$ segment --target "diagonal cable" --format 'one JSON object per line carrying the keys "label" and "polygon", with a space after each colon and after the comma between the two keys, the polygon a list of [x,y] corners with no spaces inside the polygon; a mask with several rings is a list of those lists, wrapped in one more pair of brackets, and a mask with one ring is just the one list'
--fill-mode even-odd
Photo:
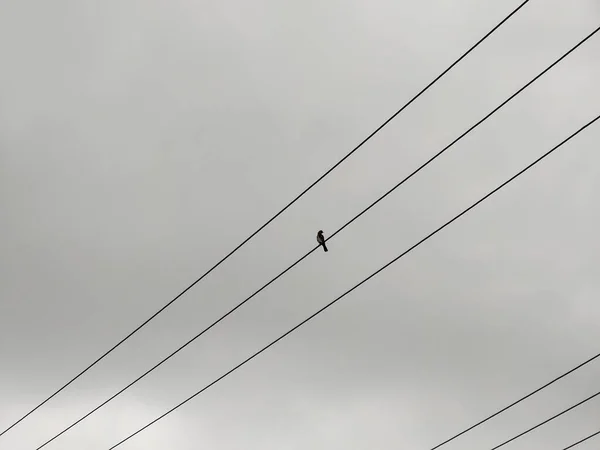
{"label": "diagonal cable", "polygon": [[600,391],[599,391],[574,405],[547,419],[506,441],[505,441],[489,450],[496,450],[506,445],[535,430],[552,421],[573,410],[593,399],[600,395]]}
{"label": "diagonal cable", "polygon": [[469,432],[492,419],[526,400],[536,394],[552,385],[588,364],[599,358],[600,358],[600,352],[575,367],[555,378],[549,382],[526,395],[482,420],[464,430],[441,443],[430,449],[431,450],[435,450],[453,441],[459,437]]}
{"label": "diagonal cable", "polygon": [[599,435],[600,435],[600,430],[580,440],[575,443],[568,446],[561,450],[569,450],[593,438]]}

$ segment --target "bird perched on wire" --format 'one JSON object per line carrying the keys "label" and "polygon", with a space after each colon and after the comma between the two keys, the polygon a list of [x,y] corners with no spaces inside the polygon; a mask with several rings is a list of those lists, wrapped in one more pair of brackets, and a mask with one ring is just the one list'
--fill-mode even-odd
{"label": "bird perched on wire", "polygon": [[326,245],[324,236],[322,230],[319,230],[317,234],[317,241],[323,248],[326,253],[328,250],[327,246]]}

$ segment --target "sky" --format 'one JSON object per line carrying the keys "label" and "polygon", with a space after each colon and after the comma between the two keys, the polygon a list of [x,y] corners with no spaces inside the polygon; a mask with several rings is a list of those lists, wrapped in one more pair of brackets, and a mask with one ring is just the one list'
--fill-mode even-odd
{"label": "sky", "polygon": [[[23,0],[0,4],[0,399],[0,429],[5,429],[103,353],[212,266],[375,129],[520,3],[516,0],[241,1],[143,0]],[[404,449],[427,450],[599,352],[600,228],[600,126],[598,122],[510,185],[281,342],[170,415],[122,445],[122,450],[191,449]],[[368,213],[328,242],[329,252],[316,251],[291,272],[149,376],[45,448],[60,450],[105,450],[188,397],[391,260],[600,113],[600,33]],[[600,24],[600,6],[596,0],[533,0],[402,114],[213,273],[66,390],[0,439],[0,450],[32,450],[116,392],[314,247],[319,228],[328,236],[525,84]],[[600,359],[447,446],[448,450],[487,450],[600,390]],[[558,450],[599,429],[600,399],[596,399],[512,444],[511,450]],[[598,448],[599,438],[577,447],[582,450]]]}

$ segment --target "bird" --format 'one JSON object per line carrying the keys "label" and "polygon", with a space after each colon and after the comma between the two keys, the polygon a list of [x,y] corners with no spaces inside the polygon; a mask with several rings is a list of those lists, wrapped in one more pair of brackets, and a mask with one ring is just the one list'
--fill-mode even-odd
{"label": "bird", "polygon": [[325,243],[325,239],[322,230],[319,230],[316,237],[317,241],[323,248],[326,253],[328,250],[328,249]]}

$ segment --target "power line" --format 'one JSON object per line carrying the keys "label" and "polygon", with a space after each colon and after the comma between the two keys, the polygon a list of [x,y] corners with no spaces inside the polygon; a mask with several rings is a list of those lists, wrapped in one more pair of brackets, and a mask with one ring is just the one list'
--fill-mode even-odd
{"label": "power line", "polygon": [[[476,207],[481,203],[518,177],[537,164],[581,132],[600,119],[600,115],[597,116],[543,155],[507,180],[466,209],[419,241],[379,269],[332,301],[314,313],[273,341],[222,375],[180,403],[117,443],[108,450],[113,450],[130,439],[143,431],[199,395],[277,343],[324,311],[383,271],[410,252]],[[600,395],[600,392],[594,395]]]}
{"label": "power line", "polygon": [[430,449],[431,450],[435,450],[445,445],[485,423],[503,413],[536,394],[550,386],[586,365],[600,357],[600,352],[594,356],[552,380],[539,388],[524,396],[507,406],[473,425],[450,438]]}
{"label": "power line", "polygon": [[599,435],[600,435],[600,430],[586,437],[575,443],[568,446],[561,450],[569,450],[593,438]]}
{"label": "power line", "polygon": [[156,312],[97,359],[51,395],[11,425],[0,433],[0,437],[9,431],[57,395],[92,368],[170,306],[188,291],[208,275],[282,214],[309,191],[352,155],[389,123],[428,90],[484,41],[506,22],[531,0],[525,0],[506,17],[488,32],[446,69],[425,87],[352,150],[317,179],[272,217],[202,275]]}
{"label": "power line", "polygon": [[496,450],[511,442],[512,442],[546,424],[565,414],[591,400],[595,398],[600,395],[600,391],[599,391],[574,405],[547,419],[534,426],[512,438],[494,447],[489,450]]}
{"label": "power line", "polygon": [[[327,240],[330,240],[394,191],[440,156],[451,147],[480,125],[560,62],[600,30],[599,27],[582,40],[522,87],[458,137],[414,171],[346,223],[331,235]],[[226,318],[284,275],[305,259],[316,250],[320,246],[315,246],[311,250],[273,278],[244,300],[211,324],[155,365],[112,396],[79,419],[41,445],[35,450],[39,450],[65,433],[101,408],[149,374]]]}

